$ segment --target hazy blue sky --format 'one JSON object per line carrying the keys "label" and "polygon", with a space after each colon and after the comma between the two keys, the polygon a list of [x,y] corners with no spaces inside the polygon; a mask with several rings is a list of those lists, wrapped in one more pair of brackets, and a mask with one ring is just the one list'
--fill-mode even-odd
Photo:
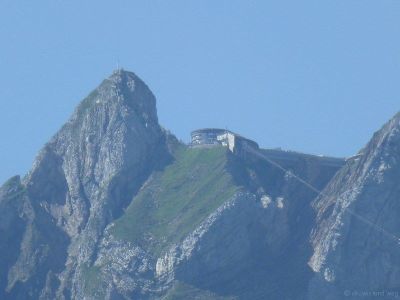
{"label": "hazy blue sky", "polygon": [[254,1],[219,0],[99,1],[49,0],[31,1],[0,0],[0,182],[15,174],[24,174],[30,167],[37,152],[68,118],[79,101],[113,71],[118,60],[124,68],[135,72],[148,84],[158,99],[158,112],[161,124],[187,142],[190,130],[200,127],[227,127],[257,141],[264,147],[278,147],[319,154],[346,156],[353,154],[368,141],[372,133],[400,109],[400,1],[396,0]]}

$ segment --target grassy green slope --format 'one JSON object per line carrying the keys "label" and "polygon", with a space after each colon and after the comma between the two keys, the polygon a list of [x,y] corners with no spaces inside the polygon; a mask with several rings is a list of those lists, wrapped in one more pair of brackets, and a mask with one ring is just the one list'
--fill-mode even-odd
{"label": "grassy green slope", "polygon": [[115,222],[115,226],[110,229],[115,238],[127,240],[139,245],[155,255],[159,255],[167,247],[173,243],[178,242],[194,229],[212,212],[224,202],[234,195],[238,188],[234,185],[232,177],[226,169],[228,156],[226,148],[219,147],[208,149],[189,149],[181,146],[175,153],[175,161],[162,172],[156,173],[150,181],[141,190],[126,210],[123,216]]}
{"label": "grassy green slope", "polygon": [[204,300],[233,300],[238,298],[231,296],[219,296],[211,292],[206,290],[202,290],[187,284],[178,281],[177,280],[171,290],[167,293],[168,294],[161,299],[164,300],[185,300],[189,299]]}

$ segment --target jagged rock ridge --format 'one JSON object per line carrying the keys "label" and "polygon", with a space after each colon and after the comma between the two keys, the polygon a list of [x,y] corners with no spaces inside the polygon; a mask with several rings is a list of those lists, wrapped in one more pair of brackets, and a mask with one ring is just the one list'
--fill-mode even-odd
{"label": "jagged rock ridge", "polygon": [[[106,225],[120,215],[150,173],[168,161],[167,135],[160,127],[158,123],[155,98],[146,85],[133,73],[119,70],[107,79],[80,104],[71,118],[43,149],[38,156],[31,171],[22,181],[23,196],[18,199],[20,206],[16,208],[21,219],[16,219],[16,224],[26,219],[27,225],[23,229],[20,255],[8,272],[6,290],[8,297],[23,297],[21,295],[29,295],[35,298],[68,298],[72,296],[79,299],[82,295],[81,278],[82,268],[91,261],[96,253],[96,247]],[[10,196],[10,191],[4,191],[6,198]]]}
{"label": "jagged rock ridge", "polygon": [[[22,179],[14,176],[0,188],[0,299],[319,299],[342,299],[342,288],[361,288],[366,281],[372,287],[396,288],[398,269],[385,267],[399,261],[392,242],[346,213],[346,206],[392,233],[398,232],[396,197],[399,147],[398,116],[379,132],[361,154],[348,162],[334,177],[341,164],[327,164],[317,156],[297,155],[267,151],[282,168],[277,167],[255,155],[237,156],[222,147],[199,149],[192,149],[179,142],[158,124],[155,97],[143,81],[131,72],[117,70],[86,98],[80,104],[70,119],[40,152],[31,171]],[[322,196],[315,200],[316,192],[294,178],[293,173],[321,191],[327,186]],[[360,269],[360,278],[352,279],[346,275],[348,270],[363,265],[374,269]],[[361,254],[354,260],[349,259],[353,253]],[[369,193],[379,198],[375,202]]]}
{"label": "jagged rock ridge", "polygon": [[357,298],[361,297],[374,299],[379,296],[389,298],[393,298],[398,294],[400,287],[400,221],[398,217],[400,212],[400,204],[398,200],[400,195],[400,114],[398,114],[375,134],[367,146],[354,156],[332,180],[325,190],[322,196],[315,200],[313,205],[317,213],[316,226],[312,234],[313,254],[310,260],[310,265],[316,274],[310,285],[310,299],[330,299]]}

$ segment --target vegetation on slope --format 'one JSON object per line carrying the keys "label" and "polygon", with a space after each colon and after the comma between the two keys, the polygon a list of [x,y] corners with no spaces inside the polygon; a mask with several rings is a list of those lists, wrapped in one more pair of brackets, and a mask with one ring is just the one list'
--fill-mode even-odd
{"label": "vegetation on slope", "polygon": [[166,296],[161,299],[166,300],[184,300],[188,299],[205,300],[233,300],[238,298],[231,296],[220,296],[215,294],[210,291],[199,289],[193,286],[186,284],[182,282],[176,281],[173,287],[168,292]]}
{"label": "vegetation on slope", "polygon": [[207,149],[193,149],[182,147],[176,151],[175,161],[161,172],[156,173],[139,192],[121,218],[116,221],[110,232],[117,238],[126,240],[135,243],[157,255],[166,247],[181,240],[198,226],[204,219],[237,191],[238,187],[234,185],[232,177],[226,170],[228,156],[226,148],[219,147]]}

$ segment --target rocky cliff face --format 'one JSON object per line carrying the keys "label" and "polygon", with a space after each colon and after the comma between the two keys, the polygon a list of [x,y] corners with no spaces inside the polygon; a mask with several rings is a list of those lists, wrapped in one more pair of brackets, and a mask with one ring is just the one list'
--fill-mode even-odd
{"label": "rocky cliff face", "polygon": [[5,232],[14,232],[14,225],[19,228],[12,258],[5,261],[9,267],[7,275],[3,274],[1,283],[5,288],[6,297],[24,298],[28,295],[33,298],[82,298],[81,276],[83,267],[92,261],[96,253],[96,247],[106,225],[120,215],[151,172],[166,163],[169,158],[166,135],[158,124],[155,99],[148,87],[134,74],[119,70],[107,79],[80,104],[71,118],[43,149],[38,156],[31,171],[24,179],[22,183],[16,178],[2,188],[1,199],[1,216],[8,215],[7,220],[1,222]]}
{"label": "rocky cliff face", "polygon": [[[399,281],[397,264],[399,257],[397,235],[399,229],[397,195],[400,151],[399,116],[395,118],[380,131],[358,157],[352,159],[337,173],[342,164],[325,163],[323,159],[309,155],[297,155],[274,151],[237,156],[222,147],[193,149],[182,144],[159,126],[155,98],[147,86],[134,73],[118,70],[82,101],[70,119],[40,152],[31,171],[22,179],[14,176],[0,188],[0,299],[312,299],[343,299],[344,288],[364,292],[366,283],[369,289],[396,288]],[[267,152],[274,155],[274,164],[262,158]],[[357,278],[350,277],[351,270],[357,270]],[[315,200],[317,190],[326,190]]]}
{"label": "rocky cliff face", "polygon": [[[94,265],[99,272],[98,282],[93,299],[111,295],[118,295],[128,298],[135,294],[138,298],[189,299],[289,299],[305,297],[308,280],[313,273],[307,267],[307,261],[312,252],[307,240],[313,221],[313,213],[309,204],[315,194],[289,174],[257,158],[245,161],[222,149],[184,150],[186,156],[197,152],[195,161],[184,170],[185,184],[181,182],[179,176],[172,179],[174,183],[165,190],[163,180],[169,181],[170,177],[151,178],[139,194],[133,205],[128,208],[125,215],[107,228],[101,252]],[[282,165],[321,188],[326,184],[339,167],[322,166],[318,158],[291,162],[280,161]],[[133,236],[136,226],[144,226],[135,222],[135,218],[140,218],[137,212],[142,211],[152,224]],[[186,183],[194,194],[200,192],[193,200],[188,195],[173,203],[174,207],[168,207],[172,199],[180,199],[179,191],[186,190]],[[179,153],[174,164],[166,169],[163,174],[177,173],[184,158]],[[200,177],[207,178],[213,182],[224,176],[228,176],[226,181],[220,181],[215,185],[201,181]],[[172,228],[159,234],[158,221],[161,226]],[[208,203],[208,196],[204,189],[211,190],[212,202]],[[194,205],[200,205],[193,216],[189,211]],[[206,209],[210,210],[202,218],[195,220]],[[146,204],[154,209],[150,212],[142,207]],[[205,164],[206,174],[201,174],[202,163]],[[220,170],[209,171],[222,163]],[[159,220],[155,220],[160,213],[164,216]],[[211,157],[210,152],[221,152]],[[189,225],[190,231],[182,232]],[[121,222],[127,218],[131,223]],[[190,178],[194,178],[199,186],[194,183]],[[109,287],[102,291],[100,287]],[[190,215],[190,222],[185,221]],[[174,191],[176,185],[180,189]]]}
{"label": "rocky cliff face", "polygon": [[356,156],[349,160],[345,167],[337,174],[313,205],[317,213],[316,226],[312,233],[313,254],[309,263],[316,274],[310,285],[309,299],[350,299],[362,297],[366,299],[376,299],[377,297],[394,298],[399,296],[400,284],[400,221],[399,217],[400,209],[400,186],[399,182],[400,174],[400,115],[397,115],[378,132],[374,136],[365,148]]}

